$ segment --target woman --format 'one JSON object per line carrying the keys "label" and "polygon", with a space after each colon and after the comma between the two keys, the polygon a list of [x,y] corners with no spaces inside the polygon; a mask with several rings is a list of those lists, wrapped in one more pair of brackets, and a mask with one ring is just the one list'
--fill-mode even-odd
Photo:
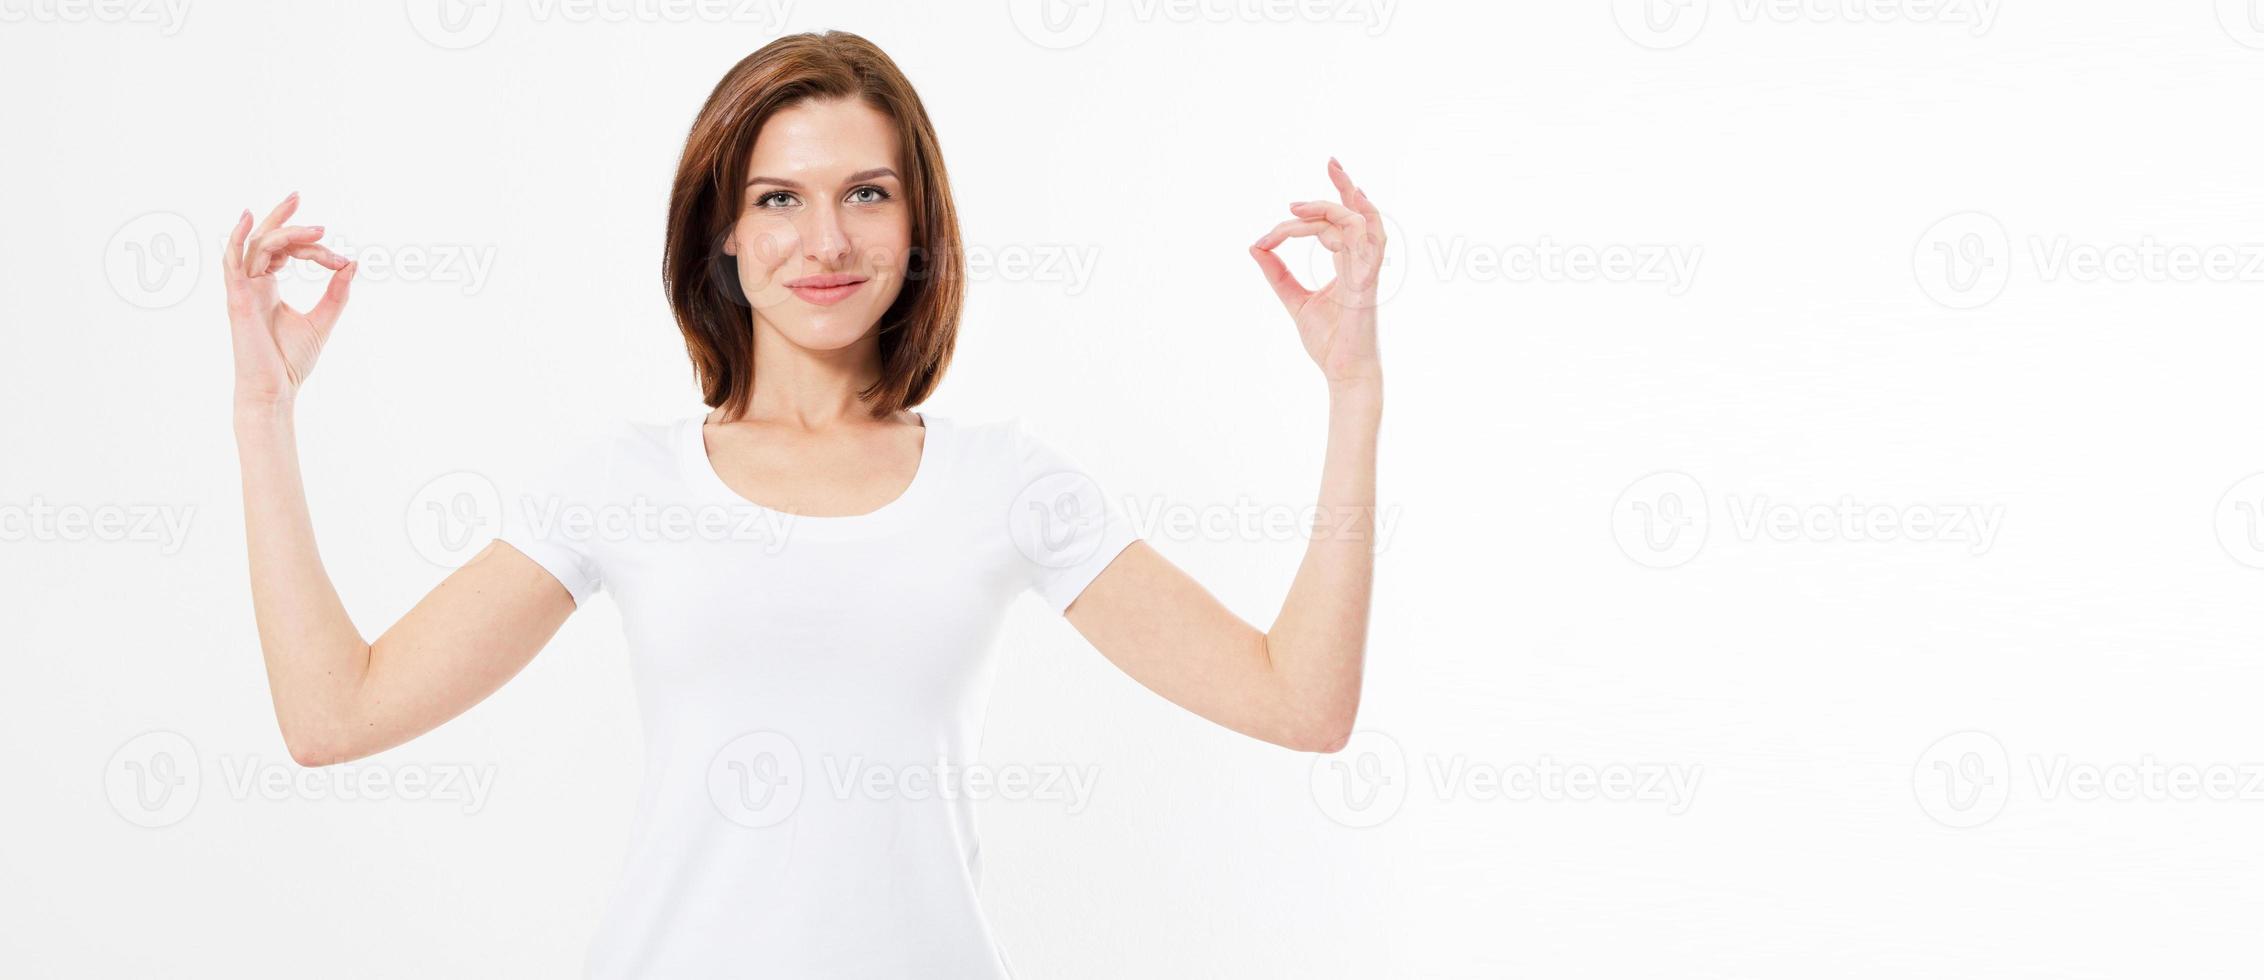
{"label": "woman", "polygon": [[[291,226],[295,193],[255,226],[246,210],[223,257],[236,362],[237,414],[255,612],[278,720],[294,760],[313,767],[358,759],[400,744],[467,710],[516,674],[593,592],[614,593],[632,650],[648,751],[633,848],[589,963],[592,976],[1009,977],[976,901],[979,858],[966,794],[877,791],[840,773],[963,772],[979,740],[996,625],[1017,593],[1033,590],[1123,671],[1166,698],[1227,728],[1297,750],[1333,752],[1350,736],[1359,695],[1370,592],[1374,466],[1381,397],[1373,296],[1384,245],[1379,212],[1332,159],[1328,172],[1341,200],[1303,202],[1249,249],[1330,386],[1329,433],[1315,533],[1272,629],[1255,630],[1141,540],[1089,478],[1018,425],[963,425],[912,410],[930,395],[950,361],[964,280],[956,220],[938,144],[920,100],[889,58],[855,34],[781,37],[732,68],[692,125],[669,208],[664,281],[710,411],[669,425],[624,424],[572,452],[506,511],[504,532],[371,644],[351,624],[319,560],[294,450],[293,403],[347,302],[356,266],[320,244],[323,228]],[[1335,281],[1308,292],[1272,251],[1295,236],[1316,236],[1334,255]],[[325,296],[304,313],[279,302],[275,274],[291,258],[333,270]]]}

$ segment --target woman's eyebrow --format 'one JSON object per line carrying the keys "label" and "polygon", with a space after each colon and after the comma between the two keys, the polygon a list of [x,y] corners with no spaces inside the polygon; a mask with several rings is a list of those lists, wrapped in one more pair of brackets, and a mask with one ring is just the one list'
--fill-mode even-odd
{"label": "woman's eyebrow", "polygon": [[[901,179],[892,168],[882,167],[865,170],[849,175],[843,183],[854,183],[884,176]],[[758,175],[750,178],[746,185],[750,187],[759,184],[769,184],[795,190],[803,189],[803,185],[792,180]]]}

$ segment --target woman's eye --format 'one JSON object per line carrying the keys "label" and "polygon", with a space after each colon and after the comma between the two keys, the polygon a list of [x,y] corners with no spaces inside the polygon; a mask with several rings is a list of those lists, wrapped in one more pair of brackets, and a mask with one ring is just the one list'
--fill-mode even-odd
{"label": "woman's eye", "polygon": [[756,200],[755,206],[760,209],[772,209],[790,206],[793,202],[792,195],[782,191],[775,191],[765,194]]}
{"label": "woman's eye", "polygon": [[852,191],[850,196],[853,203],[866,204],[875,204],[886,200],[890,197],[884,189],[868,185]]}

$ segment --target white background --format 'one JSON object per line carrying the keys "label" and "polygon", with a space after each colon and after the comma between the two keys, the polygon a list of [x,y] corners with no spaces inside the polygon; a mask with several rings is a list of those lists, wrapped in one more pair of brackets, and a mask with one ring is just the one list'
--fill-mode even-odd
{"label": "white background", "polygon": [[[1033,261],[976,281],[952,372],[928,410],[972,421],[1019,414],[1138,509],[1213,515],[1304,506],[1316,486],[1326,405],[1319,380],[1243,249],[1342,162],[1394,220],[1377,598],[1359,740],[1335,759],[1294,754],[1210,727],[1121,676],[1033,598],[1014,609],[984,749],[988,761],[1092,767],[1089,799],[984,803],[985,906],[1026,978],[1482,976],[2248,976],[2264,893],[2258,847],[2264,483],[2256,432],[2264,2],[1684,3],[1289,5],[1024,4],[792,4],[783,23],[668,8],[490,0],[452,33],[433,4],[192,3],[183,14],[0,0],[6,151],[0,154],[0,654],[1,972],[11,976],[556,977],[575,973],[625,844],[640,750],[616,608],[595,601],[507,688],[454,723],[355,768],[389,779],[471,770],[493,779],[480,800],[340,800],[325,784],[243,789],[243,773],[291,773],[269,706],[247,591],[216,248],[236,214],[302,190],[302,213],[371,265],[299,408],[303,460],[324,558],[360,629],[373,638],[446,573],[429,558],[436,477],[514,473],[605,419],[682,417],[701,407],[657,281],[666,188],[691,115],[727,67],[781,30],[854,29],[884,46],[916,83],[939,128],[971,250]],[[1303,542],[1231,523],[1215,534],[1150,523],[1146,536],[1252,622],[1271,622]],[[1691,794],[1535,790],[1525,774],[1694,775]],[[1527,263],[1552,251],[1695,260],[1687,278]],[[2061,261],[2145,250],[2231,262],[2222,276],[2168,262],[2104,272]],[[54,520],[103,511],[175,519],[180,535]],[[1948,513],[1989,515],[1990,536],[1921,540]],[[1861,510],[1854,537],[1826,513],[1846,500]]]}

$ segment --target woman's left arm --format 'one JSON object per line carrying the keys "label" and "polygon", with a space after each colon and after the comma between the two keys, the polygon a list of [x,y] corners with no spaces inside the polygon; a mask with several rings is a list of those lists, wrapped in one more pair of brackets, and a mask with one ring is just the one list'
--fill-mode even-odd
{"label": "woman's left arm", "polygon": [[[1143,541],[1128,546],[1065,611],[1072,625],[1130,677],[1184,708],[1235,731],[1301,751],[1334,752],[1351,737],[1360,695],[1373,574],[1376,452],[1382,405],[1382,381],[1376,341],[1376,291],[1386,242],[1380,212],[1332,158],[1328,171],[1342,202],[1312,201],[1292,204],[1293,217],[1262,236],[1249,250],[1295,323],[1303,345],[1327,378],[1329,397],[1328,435],[1316,517],[1305,555],[1272,628],[1263,633],[1231,612],[1204,588]],[[1336,277],[1318,290],[1305,290],[1272,251],[1289,237],[1316,236],[1331,253]]]}

